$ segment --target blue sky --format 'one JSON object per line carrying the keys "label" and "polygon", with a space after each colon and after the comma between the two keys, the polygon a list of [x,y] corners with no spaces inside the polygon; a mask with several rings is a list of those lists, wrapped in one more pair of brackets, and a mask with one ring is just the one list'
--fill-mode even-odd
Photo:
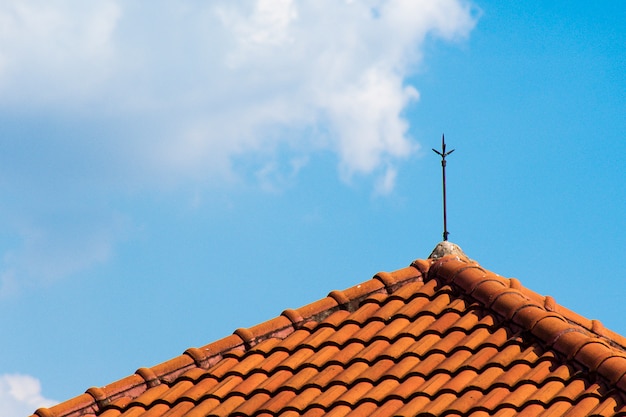
{"label": "blue sky", "polygon": [[448,237],[486,268],[505,276],[518,278],[526,286],[622,334],[626,334],[623,272],[626,220],[626,141],[626,2],[368,1],[274,1],[152,2],[150,11],[137,3],[106,0],[83,2],[0,1],[0,234],[0,326],[4,348],[0,360],[0,406],[17,417],[129,375],[140,367],[153,365],[279,314],[370,278],[377,271],[399,269],[428,254],[441,238],[441,164],[430,148],[439,147],[442,132],[454,152],[448,162]]}

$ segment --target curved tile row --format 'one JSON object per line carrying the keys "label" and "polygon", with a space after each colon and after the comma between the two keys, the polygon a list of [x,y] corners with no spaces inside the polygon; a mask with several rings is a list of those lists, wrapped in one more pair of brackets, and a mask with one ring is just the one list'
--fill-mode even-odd
{"label": "curved tile row", "polygon": [[[250,416],[263,414],[280,415],[289,411],[295,411],[302,415],[313,409],[319,409],[329,413],[339,406],[345,406],[349,410],[359,409],[365,404],[372,404],[379,408],[384,408],[392,404],[398,406],[396,414],[401,415],[419,410],[420,415],[449,415],[453,414],[470,415],[479,411],[488,412],[493,415],[504,409],[513,409],[519,412],[537,404],[543,411],[558,408],[581,409],[585,408],[612,407],[611,411],[616,413],[624,410],[624,406],[613,399],[606,399],[597,392],[597,386],[588,386],[581,380],[570,381],[567,385],[563,381],[551,380],[540,385],[528,384],[520,384],[515,387],[492,387],[485,392],[471,388],[460,392],[441,388],[453,385],[453,380],[441,376],[437,378],[427,379],[412,377],[402,384],[388,380],[376,385],[366,382],[361,382],[350,387],[340,386],[330,386],[323,390],[316,387],[310,387],[298,392],[283,390],[272,396],[265,393],[252,393],[248,396],[234,395],[224,398],[209,397],[195,402],[182,400],[174,404],[156,403],[146,406],[139,404],[133,404],[127,409],[106,410],[104,415],[111,415],[144,417],[171,414],[173,410],[192,409],[201,415],[230,416],[240,415]],[[526,399],[530,397],[534,398],[530,402]]]}

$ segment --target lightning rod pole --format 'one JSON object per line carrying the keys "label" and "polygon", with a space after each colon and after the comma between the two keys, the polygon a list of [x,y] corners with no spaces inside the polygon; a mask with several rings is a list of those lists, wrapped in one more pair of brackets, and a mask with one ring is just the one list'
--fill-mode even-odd
{"label": "lightning rod pole", "polygon": [[446,157],[450,155],[455,150],[453,149],[446,153],[445,135],[442,135],[442,148],[441,152],[433,148],[432,150],[436,153],[441,156],[442,173],[443,195],[443,240],[447,242],[449,233],[447,229],[447,213],[446,190],[446,175],[445,171],[446,167]]}

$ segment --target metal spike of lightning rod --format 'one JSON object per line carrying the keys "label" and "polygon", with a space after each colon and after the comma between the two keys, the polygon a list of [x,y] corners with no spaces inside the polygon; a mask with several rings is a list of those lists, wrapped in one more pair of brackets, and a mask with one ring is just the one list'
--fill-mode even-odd
{"label": "metal spike of lightning rod", "polygon": [[447,241],[449,232],[447,230],[447,223],[446,200],[446,176],[445,172],[446,164],[446,157],[450,155],[455,150],[453,149],[447,152],[446,153],[445,135],[442,134],[442,149],[443,150],[439,151],[433,148],[431,149],[441,157],[443,188],[443,241]]}

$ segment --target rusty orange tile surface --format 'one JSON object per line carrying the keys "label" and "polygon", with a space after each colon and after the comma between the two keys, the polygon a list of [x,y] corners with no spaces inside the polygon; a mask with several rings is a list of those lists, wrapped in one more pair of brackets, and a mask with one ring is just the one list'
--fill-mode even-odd
{"label": "rusty orange tile surface", "polygon": [[280,316],[248,329],[237,329],[232,335],[200,348],[190,348],[180,356],[151,368],[142,368],[128,377],[50,408],[37,410],[36,417],[106,417],[281,416],[396,416],[435,415],[483,417],[489,415],[503,416],[610,415],[626,413],[626,339],[604,328],[600,323],[580,316],[559,305],[551,296],[544,297],[522,286],[519,280],[500,277],[462,256],[449,255],[412,262],[412,266],[390,273],[378,273],[371,279],[343,291],[331,291],[327,297],[298,309],[285,310]]}

